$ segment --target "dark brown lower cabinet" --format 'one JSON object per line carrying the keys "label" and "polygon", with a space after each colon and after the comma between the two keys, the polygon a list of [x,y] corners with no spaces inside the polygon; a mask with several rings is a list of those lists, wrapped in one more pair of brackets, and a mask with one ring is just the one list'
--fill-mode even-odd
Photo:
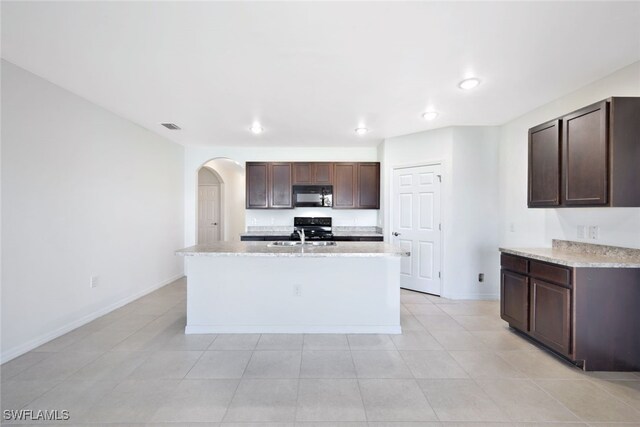
{"label": "dark brown lower cabinet", "polygon": [[501,318],[508,322],[510,326],[587,371],[640,371],[640,285],[640,268],[602,268],[570,267],[503,253],[501,257]]}
{"label": "dark brown lower cabinet", "polygon": [[531,304],[530,327],[529,333],[535,338],[558,352],[568,356],[570,353],[570,305],[571,297],[569,289],[537,279],[531,279]]}
{"label": "dark brown lower cabinet", "polygon": [[529,330],[528,321],[529,323],[529,279],[525,276],[504,269],[501,274],[501,294],[504,296],[501,300],[501,318],[505,320],[519,329],[525,331]]}

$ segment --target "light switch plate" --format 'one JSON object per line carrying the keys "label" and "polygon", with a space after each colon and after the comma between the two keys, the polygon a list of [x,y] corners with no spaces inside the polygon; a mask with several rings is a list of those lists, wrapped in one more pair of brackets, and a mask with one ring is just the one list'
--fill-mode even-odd
{"label": "light switch plate", "polygon": [[585,226],[583,225],[578,225],[577,228],[577,238],[580,239],[584,239],[585,237]]}

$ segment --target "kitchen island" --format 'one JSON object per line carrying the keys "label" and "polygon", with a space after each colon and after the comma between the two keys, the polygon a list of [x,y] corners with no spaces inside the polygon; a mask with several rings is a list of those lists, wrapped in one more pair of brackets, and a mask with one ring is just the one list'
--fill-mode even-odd
{"label": "kitchen island", "polygon": [[187,334],[220,333],[400,333],[400,258],[409,254],[400,249],[384,243],[339,242],[332,246],[295,245],[291,246],[276,246],[269,242],[221,242],[211,245],[198,245],[179,250],[177,254],[186,257],[187,285]]}

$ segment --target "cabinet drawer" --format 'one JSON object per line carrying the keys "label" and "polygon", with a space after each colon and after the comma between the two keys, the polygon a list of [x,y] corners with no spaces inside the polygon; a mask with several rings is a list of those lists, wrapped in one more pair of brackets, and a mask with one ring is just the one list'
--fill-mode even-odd
{"label": "cabinet drawer", "polygon": [[502,253],[501,256],[501,267],[505,269],[524,274],[528,274],[528,260],[524,258],[519,257]]}
{"label": "cabinet drawer", "polygon": [[530,275],[533,277],[569,287],[571,286],[571,270],[567,268],[550,264],[534,261],[530,261]]}

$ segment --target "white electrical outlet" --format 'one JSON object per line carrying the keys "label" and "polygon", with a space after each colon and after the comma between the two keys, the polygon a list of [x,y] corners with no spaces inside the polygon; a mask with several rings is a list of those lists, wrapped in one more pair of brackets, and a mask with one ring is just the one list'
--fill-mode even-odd
{"label": "white electrical outlet", "polygon": [[577,228],[577,238],[580,239],[584,239],[585,237],[585,226],[583,225],[578,225]]}
{"label": "white electrical outlet", "polygon": [[589,226],[589,238],[592,240],[598,240],[599,236],[599,226],[595,225],[597,226]]}
{"label": "white electrical outlet", "polygon": [[301,296],[301,291],[302,285],[298,284],[297,283],[294,287],[293,292],[294,296],[299,297]]}
{"label": "white electrical outlet", "polygon": [[98,287],[99,283],[99,276],[91,276],[90,279],[90,286],[91,288],[95,288]]}

